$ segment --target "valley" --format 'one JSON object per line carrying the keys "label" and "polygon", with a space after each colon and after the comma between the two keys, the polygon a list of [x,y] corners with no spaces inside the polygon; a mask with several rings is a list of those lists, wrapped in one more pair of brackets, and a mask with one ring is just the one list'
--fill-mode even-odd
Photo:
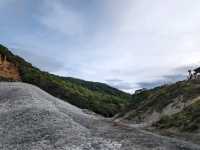
{"label": "valley", "polygon": [[45,72],[35,67],[22,58],[14,54],[6,47],[0,45],[0,52],[1,58],[0,69],[0,149],[5,150],[10,150],[17,149],[24,150],[28,149],[33,150],[86,150],[84,149],[93,150],[199,150],[200,128],[200,81],[197,77],[171,84],[164,85],[151,89],[141,90],[132,95],[119,90],[103,83],[93,82],[83,80],[70,77],[64,77]]}
{"label": "valley", "polygon": [[156,134],[151,133],[135,127],[131,127],[117,126],[113,124],[112,120],[101,117],[97,115],[92,115],[84,113],[82,110],[54,97],[34,86],[22,83],[15,83],[1,82],[0,87],[0,149],[5,150],[11,150],[15,149],[26,150],[26,149],[33,150],[83,150],[87,149],[94,150],[173,150],[199,150],[200,146],[198,145],[171,138],[164,137]]}

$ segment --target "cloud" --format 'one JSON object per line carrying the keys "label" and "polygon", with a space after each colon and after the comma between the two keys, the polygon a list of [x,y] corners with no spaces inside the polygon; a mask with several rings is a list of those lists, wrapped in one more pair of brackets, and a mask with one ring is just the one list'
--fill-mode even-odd
{"label": "cloud", "polygon": [[130,93],[132,93],[136,90],[144,88],[149,89],[159,86],[167,84],[171,84],[176,82],[179,81],[185,80],[187,77],[186,75],[182,74],[176,74],[172,75],[168,75],[162,76],[162,79],[152,80],[142,82],[138,82],[136,83],[129,81],[131,82],[127,82],[119,79],[112,79],[106,80],[106,84],[107,83],[112,86],[114,87]]}
{"label": "cloud", "polygon": [[123,90],[123,91],[132,93],[136,88],[135,86],[134,88],[134,84],[129,83],[119,79],[109,79],[105,81],[107,82],[106,83],[116,88]]}
{"label": "cloud", "polygon": [[63,4],[62,1],[58,0],[59,1],[43,1],[45,2],[42,8],[42,15],[39,20],[41,24],[42,24],[51,30],[55,31],[56,32],[60,32],[61,34],[65,34],[69,36],[79,35],[83,33],[84,31],[84,21],[80,13],[71,8],[66,5]]}
{"label": "cloud", "polygon": [[172,70],[171,69],[171,74],[161,76],[156,80],[141,82],[139,82],[137,83],[138,87],[143,88],[149,89],[159,86],[167,84],[171,84],[177,82],[177,81],[181,81],[187,79],[188,71],[190,69],[195,68],[194,66],[196,65],[186,65],[188,66],[183,66],[176,68]]}
{"label": "cloud", "polygon": [[166,84],[163,80],[158,80],[158,81],[144,82],[139,82],[137,83],[140,88],[138,89],[144,89],[142,88],[149,89],[159,86]]}
{"label": "cloud", "polygon": [[[188,71],[189,69],[193,69],[197,68],[200,64],[200,63],[196,63],[198,64],[189,64],[185,66],[181,66],[171,69],[171,71],[168,75],[166,74],[153,77],[153,76],[147,80],[144,80],[144,78],[142,82],[142,78],[138,79],[134,82],[132,80],[126,81],[124,81],[120,79],[114,79],[106,80],[107,83],[119,89],[121,89],[128,92],[133,93],[135,90],[144,88],[149,89],[159,86],[167,84],[170,84],[187,79]],[[148,71],[146,72],[150,73],[149,70],[129,70],[128,72],[117,70],[115,70],[114,73],[118,74],[133,75],[133,74],[137,75],[137,72],[139,76],[145,73],[142,73]],[[139,82],[136,81],[141,81]],[[152,72],[151,74],[153,74]]]}
{"label": "cloud", "polygon": [[0,27],[1,34],[0,41],[12,48],[12,43],[17,43],[18,54],[24,56],[34,64],[51,72],[66,76],[72,76],[89,80],[102,82],[106,82],[120,89],[128,91],[144,87],[151,87],[168,82],[173,82],[177,80],[181,80],[187,73],[188,68],[193,68],[194,64],[199,64],[200,49],[200,35],[199,28],[200,22],[199,18],[200,10],[200,0],[191,1],[185,0],[166,0],[168,1],[153,0],[149,1],[145,0],[99,0],[101,1],[79,0],[70,1],[61,0],[53,1],[45,0],[41,1],[37,0],[31,1],[23,0],[19,3],[15,0],[7,0],[10,1],[15,1],[15,5],[2,4],[8,1],[4,0],[0,2],[0,14],[1,18]]}
{"label": "cloud", "polygon": [[177,82],[177,81],[181,81],[186,79],[186,76],[181,74],[176,74],[178,75],[169,75],[163,76],[163,79],[153,81],[147,82],[139,82],[137,83],[140,88],[145,88],[149,89],[159,86],[167,84],[171,84]]}
{"label": "cloud", "polygon": [[53,57],[51,57],[39,54],[29,50],[15,49],[17,48],[11,48],[12,51],[16,54],[24,58],[29,62],[30,62],[35,66],[45,71],[54,72],[61,70],[63,70],[65,68],[63,63],[61,62],[60,62]]}
{"label": "cloud", "polygon": [[187,76],[182,74],[177,74],[173,75],[167,75],[163,76],[163,77],[165,81],[166,82],[171,83],[179,81],[184,80],[188,77]]}

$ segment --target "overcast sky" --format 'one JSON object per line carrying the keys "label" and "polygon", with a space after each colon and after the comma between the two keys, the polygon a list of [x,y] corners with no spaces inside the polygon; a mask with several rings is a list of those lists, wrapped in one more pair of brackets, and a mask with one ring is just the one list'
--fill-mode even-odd
{"label": "overcast sky", "polygon": [[123,90],[128,91],[132,91],[142,88],[149,88],[166,83],[184,79],[188,68],[199,64],[200,60],[200,0],[0,0],[0,43],[5,45],[12,49],[13,52],[24,57],[36,66],[41,68],[46,71],[60,75],[81,78],[86,80],[104,82]]}

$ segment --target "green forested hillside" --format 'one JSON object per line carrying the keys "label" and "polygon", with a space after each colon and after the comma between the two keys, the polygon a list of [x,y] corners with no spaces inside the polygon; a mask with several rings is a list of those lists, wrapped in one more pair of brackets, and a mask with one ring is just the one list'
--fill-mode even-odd
{"label": "green forested hillside", "polygon": [[[13,54],[4,46],[0,45],[0,54],[6,56],[9,61],[16,65],[20,73],[22,82],[25,82],[36,85],[42,89],[57,97],[62,99],[72,104],[84,109],[88,109],[105,116],[110,117],[116,114],[122,110],[126,106],[129,99],[130,95],[107,85],[102,83],[90,82],[78,79],[67,77],[62,77],[48,73],[49,72],[44,72],[37,68],[33,66],[20,57]],[[1,78],[2,81],[6,79]]]}

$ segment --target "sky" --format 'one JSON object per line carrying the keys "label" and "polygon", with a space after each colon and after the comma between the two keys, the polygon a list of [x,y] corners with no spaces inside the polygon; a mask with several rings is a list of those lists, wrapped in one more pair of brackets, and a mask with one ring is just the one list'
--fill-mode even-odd
{"label": "sky", "polygon": [[17,0],[0,0],[0,43],[10,48],[16,54],[20,55],[29,61],[34,65],[46,71],[63,76],[69,76],[91,81],[103,82],[124,91],[131,92],[143,88],[149,88],[185,79],[189,68],[193,68],[200,65],[200,0],[114,0]]}

